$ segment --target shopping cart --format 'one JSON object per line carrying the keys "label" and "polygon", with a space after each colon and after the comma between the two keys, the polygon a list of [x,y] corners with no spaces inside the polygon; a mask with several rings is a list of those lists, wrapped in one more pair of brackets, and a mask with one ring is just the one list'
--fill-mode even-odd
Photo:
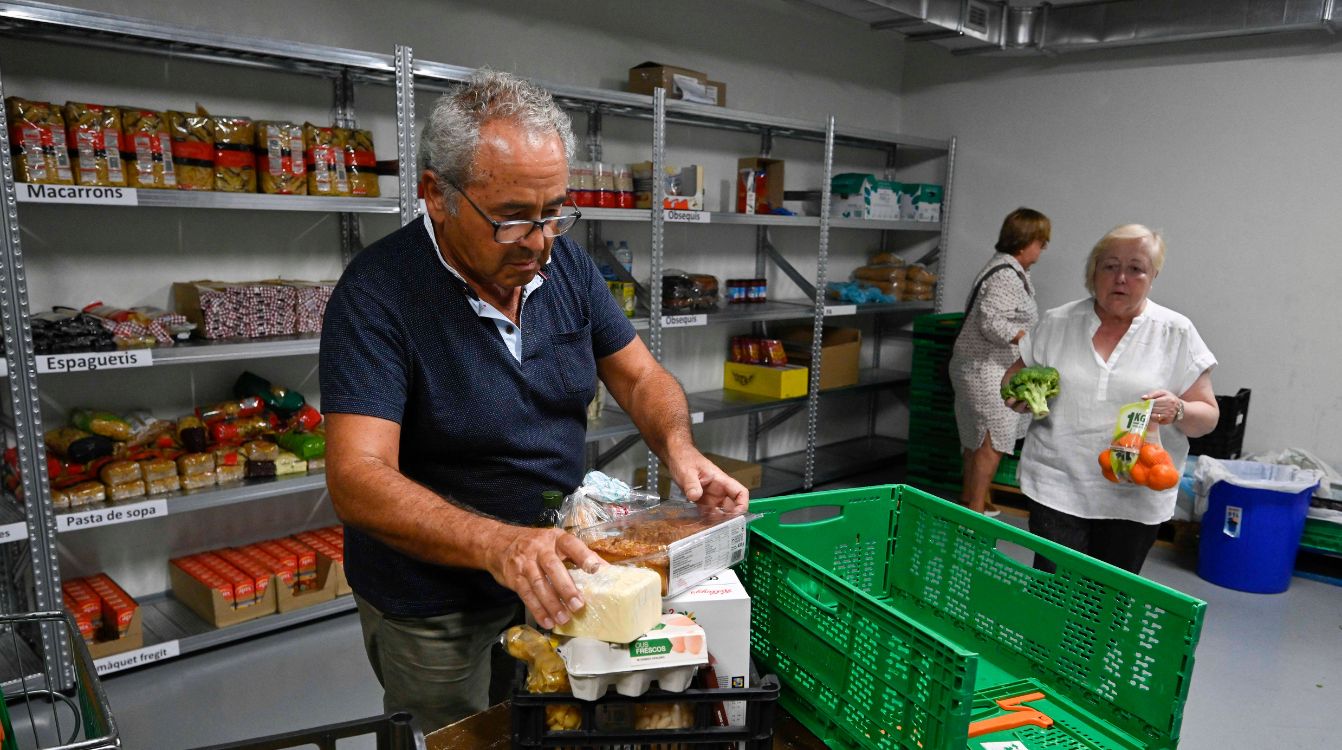
{"label": "shopping cart", "polygon": [[[9,663],[4,676],[4,700],[0,702],[0,727],[3,731],[0,750],[118,750],[121,745],[103,688],[97,678],[89,651],[71,616],[60,612],[41,612],[32,614],[0,615],[0,658]],[[68,672],[54,659],[34,657],[34,650],[38,654],[55,652],[69,654],[72,670]]]}

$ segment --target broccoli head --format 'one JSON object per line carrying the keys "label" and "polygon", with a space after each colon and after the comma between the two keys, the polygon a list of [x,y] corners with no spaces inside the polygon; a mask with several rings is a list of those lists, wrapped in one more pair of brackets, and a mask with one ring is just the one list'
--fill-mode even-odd
{"label": "broccoli head", "polygon": [[1051,367],[1025,367],[1016,372],[1008,383],[1001,390],[1002,397],[1027,402],[1036,420],[1044,419],[1049,413],[1047,399],[1060,393],[1060,379],[1058,371]]}

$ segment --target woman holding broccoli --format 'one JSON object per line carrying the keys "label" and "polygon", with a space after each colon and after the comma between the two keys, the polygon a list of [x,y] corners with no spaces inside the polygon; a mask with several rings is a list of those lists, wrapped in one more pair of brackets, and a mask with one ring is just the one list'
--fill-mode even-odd
{"label": "woman holding broccoli", "polygon": [[993,256],[976,277],[965,310],[965,319],[955,345],[948,372],[955,391],[954,407],[956,422],[964,457],[962,503],[977,512],[998,515],[989,498],[990,484],[1003,454],[1012,451],[1028,420],[1004,407],[999,390],[1003,373],[1018,359],[1018,343],[1039,317],[1028,272],[1047,246],[1051,235],[1051,222],[1043,213],[1027,208],[1018,208],[1004,219]]}
{"label": "woman holding broccoli", "polygon": [[[1209,373],[1217,362],[1189,319],[1148,299],[1150,288],[1164,264],[1164,238],[1143,225],[1118,226],[1098,241],[1086,261],[1085,286],[1092,296],[1049,310],[1020,343],[1020,358],[1001,379],[1006,405],[1024,414],[1031,406],[1008,388],[1015,373],[1025,367],[1055,367],[1060,377],[1058,392],[1048,404],[1048,416],[1030,425],[1020,465],[1021,488],[1030,499],[1030,532],[1138,574],[1156,537],[1158,525],[1172,516],[1178,486],[1162,490],[1108,481],[1096,465],[1096,453],[1109,445],[1120,406],[1145,399],[1155,402],[1150,420],[1159,427],[1159,439],[1177,467],[1182,467],[1188,451],[1188,439],[1214,430],[1219,416]],[[1035,568],[1051,572],[1054,564],[1036,555]]]}

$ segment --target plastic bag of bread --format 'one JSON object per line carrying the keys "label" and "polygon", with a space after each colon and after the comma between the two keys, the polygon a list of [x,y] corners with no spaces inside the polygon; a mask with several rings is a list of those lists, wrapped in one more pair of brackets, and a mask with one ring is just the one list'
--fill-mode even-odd
{"label": "plastic bag of bread", "polygon": [[907,280],[913,284],[920,284],[931,285],[936,283],[938,279],[937,275],[927,270],[925,266],[921,264],[913,264],[907,267],[906,276]]}
{"label": "plastic bag of bread", "polygon": [[345,141],[345,158],[351,195],[358,197],[380,197],[380,190],[378,180],[376,158],[371,131],[355,129],[342,131]]}
{"label": "plastic bag of bread", "polygon": [[172,160],[179,190],[215,190],[215,165],[214,136],[209,115],[201,112],[195,113],[169,111],[165,113],[170,136]]}
{"label": "plastic bag of bread", "polygon": [[894,282],[903,280],[905,276],[905,268],[901,265],[886,264],[882,265],[871,264],[856,268],[852,273],[852,279],[862,281],[873,281]]}
{"label": "plastic bag of bread", "polygon": [[53,103],[32,101],[16,97],[7,97],[5,101],[11,148],[15,155],[14,164],[15,179],[20,182],[50,184],[73,184],[74,177],[67,147],[64,119],[59,109]]}
{"label": "plastic bag of bread", "polygon": [[878,266],[905,266],[905,260],[894,252],[883,251],[873,254],[869,261],[869,265]]}
{"label": "plastic bag of bread", "polygon": [[260,190],[268,194],[307,195],[307,178],[304,157],[303,129],[292,122],[274,121],[256,122],[256,148]]}
{"label": "plastic bag of bread", "polygon": [[343,133],[348,131],[331,127],[320,127],[306,122],[303,127],[305,152],[304,156],[307,173],[309,195],[348,196],[350,192]]}
{"label": "plastic bag of bread", "polygon": [[172,154],[171,138],[167,120],[163,112],[122,107],[122,144],[127,149],[122,158],[129,162],[127,185],[137,188],[155,188],[176,189],[177,182]]}
{"label": "plastic bag of bread", "polygon": [[124,186],[127,181],[121,158],[121,135],[122,127],[121,114],[118,108],[86,103],[66,102],[63,113],[66,129],[66,145],[72,157],[72,164],[77,184],[88,186]]}
{"label": "plastic bag of bread", "polygon": [[254,151],[255,126],[249,118],[241,117],[213,116],[210,118],[214,145],[214,190],[224,192],[256,193],[257,181]]}

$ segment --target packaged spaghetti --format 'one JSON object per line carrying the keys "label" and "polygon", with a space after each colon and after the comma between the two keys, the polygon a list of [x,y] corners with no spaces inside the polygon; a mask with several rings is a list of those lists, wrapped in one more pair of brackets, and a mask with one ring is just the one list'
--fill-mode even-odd
{"label": "packaged spaghetti", "polygon": [[245,470],[243,462],[238,464],[228,465],[220,464],[216,466],[215,472],[217,483],[220,484],[242,480],[245,476]]}
{"label": "packaged spaghetti", "polygon": [[280,451],[279,446],[275,443],[264,440],[255,440],[245,443],[241,448],[241,452],[248,461],[274,461],[278,458]]}
{"label": "packaged spaghetti", "polygon": [[308,195],[346,196],[351,195],[347,169],[344,133],[348,131],[331,127],[319,127],[306,122],[303,127],[308,186]]}
{"label": "packaged spaghetti", "polygon": [[47,431],[44,436],[46,446],[59,456],[75,463],[87,463],[102,457],[110,456],[115,448],[112,440],[104,436],[95,435],[74,427],[65,427]]}
{"label": "packaged spaghetti", "polygon": [[156,479],[146,480],[146,494],[150,495],[154,495],[177,491],[181,488],[180,478],[175,474]]}
{"label": "packaged spaghetti", "polygon": [[122,145],[126,149],[122,156],[124,161],[129,162],[127,185],[138,188],[159,188],[176,189],[177,182],[172,155],[171,137],[166,117],[162,112],[132,108],[120,108],[122,115]]}
{"label": "packaged spaghetti", "polygon": [[175,461],[164,458],[152,458],[139,461],[139,465],[144,479],[151,482],[162,479],[178,477],[178,471]]}
{"label": "packaged spaghetti", "polygon": [[255,126],[250,119],[243,117],[211,116],[214,145],[214,158],[215,190],[224,192],[253,193],[257,192],[257,181],[255,159],[253,148],[255,140]]}
{"label": "packaged spaghetti", "polygon": [[186,190],[215,190],[215,169],[214,138],[211,126],[211,119],[207,114],[170,111],[165,113],[170,134],[172,161],[176,175],[178,188]]}
{"label": "packaged spaghetti", "polygon": [[96,481],[86,481],[70,487],[66,490],[69,497],[70,507],[76,507],[104,501],[106,497],[106,489],[103,483]]}
{"label": "packaged spaghetti", "polygon": [[184,478],[190,476],[202,475],[208,473],[212,473],[214,469],[214,455],[209,453],[195,453],[184,455],[176,459],[180,475]]}
{"label": "packaged spaghetti", "polygon": [[120,416],[110,412],[81,409],[76,409],[71,414],[71,424],[81,430],[123,442],[131,440],[135,434],[134,430],[129,422]]}
{"label": "packaged spaghetti", "polygon": [[51,103],[31,101],[16,97],[5,98],[11,149],[15,157],[14,162],[15,179],[20,182],[54,184],[73,184],[74,179],[66,143],[64,119],[57,107]]}
{"label": "packaged spaghetti", "polygon": [[108,485],[107,494],[109,500],[114,501],[118,501],[125,500],[137,497],[143,497],[146,493],[146,487],[144,481],[138,479],[131,481],[118,484]]}
{"label": "packaged spaghetti", "polygon": [[121,134],[122,128],[121,113],[117,108],[94,104],[67,102],[64,107],[64,118],[66,129],[66,144],[71,157],[77,184],[88,186],[124,186],[127,182],[121,158]]}
{"label": "packaged spaghetti", "polygon": [[346,165],[349,173],[350,194],[357,197],[380,197],[380,190],[378,180],[376,159],[371,130],[342,130],[345,138]]}
{"label": "packaged spaghetti", "polygon": [[143,473],[141,466],[133,461],[120,460],[109,462],[102,467],[99,473],[100,479],[106,484],[112,487],[142,479]]}
{"label": "packaged spaghetti", "polygon": [[193,490],[213,486],[216,482],[216,473],[213,469],[199,473],[187,475],[183,473],[180,477],[181,490]]}
{"label": "packaged spaghetti", "polygon": [[263,121],[256,123],[256,149],[260,188],[261,192],[269,194],[306,195],[308,191],[304,152],[303,129],[294,123],[277,121]]}

